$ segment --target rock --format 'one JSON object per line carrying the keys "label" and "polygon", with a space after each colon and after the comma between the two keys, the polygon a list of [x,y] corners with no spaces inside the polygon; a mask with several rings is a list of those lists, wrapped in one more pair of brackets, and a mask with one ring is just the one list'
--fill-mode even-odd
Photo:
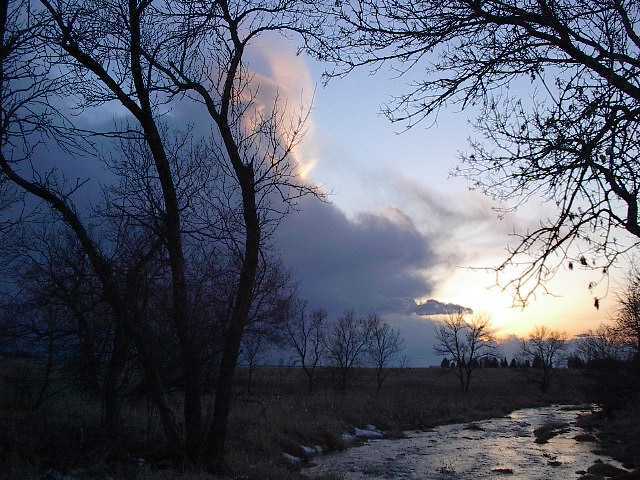
{"label": "rock", "polygon": [[506,474],[512,474],[514,473],[513,469],[509,468],[495,468],[491,470],[495,473]]}
{"label": "rock", "polygon": [[538,428],[534,430],[534,434],[536,438],[535,442],[540,444],[545,443],[550,439],[559,434],[564,433],[568,431],[568,424],[565,422],[551,422],[545,424]]}
{"label": "rock", "polygon": [[318,453],[315,447],[310,447],[302,445],[301,444],[300,448],[305,458],[310,458],[317,455]]}
{"label": "rock", "polygon": [[294,465],[296,466],[301,464],[303,460],[300,458],[283,452],[282,455],[286,462],[290,464],[290,465]]}
{"label": "rock", "polygon": [[587,474],[581,476],[576,480],[603,480],[603,477],[587,473]]}
{"label": "rock", "polygon": [[348,446],[356,442],[357,438],[353,435],[345,432],[346,433],[342,433],[341,438],[342,442],[347,446]]}
{"label": "rock", "polygon": [[324,451],[323,447],[319,445],[315,445],[311,447],[303,445],[300,445],[299,448],[300,452],[304,458],[310,458],[319,455],[321,455]]}
{"label": "rock", "polygon": [[594,435],[586,433],[582,433],[575,436],[574,437],[575,440],[579,442],[594,442],[596,441],[596,437]]}
{"label": "rock", "polygon": [[82,471],[76,471],[69,473],[65,473],[59,472],[55,470],[49,470],[40,480],[78,480],[84,478]]}
{"label": "rock", "polygon": [[552,460],[548,462],[549,467],[550,466],[557,467],[557,466],[561,466],[563,464],[559,461],[555,460]]}
{"label": "rock", "polygon": [[581,405],[568,405],[560,407],[560,411],[579,411],[590,410],[592,409],[592,405],[588,404],[583,404]]}
{"label": "rock", "polygon": [[484,429],[479,425],[475,423],[471,423],[466,425],[465,425],[464,429],[466,430],[477,431],[484,431]]}
{"label": "rock", "polygon": [[587,472],[592,475],[608,477],[616,477],[622,474],[629,473],[625,470],[621,469],[609,464],[605,463],[598,462],[593,465],[587,469]]}
{"label": "rock", "polygon": [[[72,476],[66,476],[64,480],[114,480],[104,465],[96,465],[88,467],[72,471]],[[136,478],[137,476],[140,465],[131,463],[126,463],[121,465],[122,471],[124,478]]]}
{"label": "rock", "polygon": [[73,478],[62,473],[54,470],[50,470],[40,479],[43,480],[72,480]]}

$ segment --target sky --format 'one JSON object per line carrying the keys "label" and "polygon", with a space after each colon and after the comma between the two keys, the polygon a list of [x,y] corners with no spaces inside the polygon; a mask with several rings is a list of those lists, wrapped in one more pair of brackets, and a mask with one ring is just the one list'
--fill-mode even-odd
{"label": "sky", "polygon": [[[406,86],[420,75],[397,78],[385,68],[372,75],[362,69],[324,85],[322,75],[325,65],[297,53],[292,41],[266,36],[248,52],[248,65],[260,86],[260,99],[266,109],[276,93],[291,115],[305,108],[311,108],[305,139],[293,152],[305,181],[320,186],[327,199],[303,198],[297,211],[285,218],[275,236],[275,249],[295,280],[300,296],[307,300],[311,308],[324,308],[333,319],[350,309],[361,315],[376,313],[399,330],[405,341],[409,365],[420,366],[439,363],[432,349],[436,315],[421,315],[429,309],[416,306],[430,300],[463,306],[490,318],[498,336],[507,339],[525,334],[541,324],[574,335],[593,328],[610,317],[615,307],[615,290],[624,270],[612,270],[608,286],[602,283],[594,293],[601,298],[601,308],[596,311],[587,283],[598,279],[593,272],[563,269],[548,286],[553,295],[540,292],[525,309],[513,307],[513,292],[500,288],[493,268],[505,259],[514,232],[536,224],[546,207],[535,202],[499,220],[491,200],[469,189],[465,179],[450,176],[468,139],[476,134],[470,126],[476,112],[442,111],[431,125],[421,124],[406,132],[379,113],[386,101],[406,91]],[[77,195],[86,197],[81,203],[90,203],[109,174],[99,159],[78,158],[63,164],[79,177],[92,179]],[[209,134],[210,121],[201,106],[177,104],[163,117],[176,125],[193,124],[198,133]],[[93,111],[77,119],[87,128],[102,129],[123,115],[122,107],[106,105],[99,116]],[[506,270],[501,276],[502,285],[514,275]],[[51,152],[44,158],[64,158]]]}
{"label": "sky", "polygon": [[[313,304],[325,308],[336,315],[351,308],[362,313],[378,311],[410,340],[413,357],[432,363],[433,357],[425,351],[424,343],[432,340],[432,318],[415,315],[415,304],[431,299],[463,305],[490,317],[499,336],[526,335],[534,326],[545,325],[572,335],[586,331],[609,319],[615,307],[615,292],[624,272],[618,268],[592,293],[586,285],[601,278],[593,272],[563,268],[548,286],[550,293],[539,292],[525,309],[514,308],[512,292],[497,285],[495,272],[489,269],[504,260],[513,233],[535,224],[544,213],[544,205],[534,203],[500,220],[490,199],[468,189],[467,180],[450,176],[474,131],[470,125],[474,112],[442,111],[433,125],[422,124],[404,132],[380,113],[382,106],[394,95],[402,94],[412,77],[398,77],[383,69],[372,75],[363,70],[324,84],[321,76],[325,66],[296,53],[294,45],[284,40],[270,39],[253,52],[253,64],[265,80],[272,82],[291,104],[314,101],[305,142],[297,153],[307,180],[321,186],[328,195],[328,203],[305,199],[299,211],[286,220],[278,235],[282,258],[295,275],[302,293]],[[599,311],[593,307],[594,294],[602,298]],[[501,278],[504,283],[514,273],[506,271]]]}

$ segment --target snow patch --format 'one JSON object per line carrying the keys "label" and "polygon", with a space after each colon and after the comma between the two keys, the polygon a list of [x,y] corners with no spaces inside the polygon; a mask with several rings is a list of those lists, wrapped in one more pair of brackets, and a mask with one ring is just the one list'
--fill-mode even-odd
{"label": "snow patch", "polygon": [[[354,433],[357,438],[364,439],[380,439],[384,438],[384,434],[375,428],[371,429],[370,428],[364,429],[355,428]],[[366,427],[372,427],[370,424]]]}

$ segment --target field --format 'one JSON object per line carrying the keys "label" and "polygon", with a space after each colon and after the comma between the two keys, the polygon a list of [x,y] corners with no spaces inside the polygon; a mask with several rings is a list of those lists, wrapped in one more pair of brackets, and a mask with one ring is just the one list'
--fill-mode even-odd
{"label": "field", "polygon": [[[476,372],[469,393],[461,392],[455,376],[447,369],[402,369],[392,371],[381,392],[376,394],[374,372],[366,369],[356,370],[347,392],[334,390],[331,370],[322,370],[314,394],[307,393],[303,371],[293,368],[259,368],[254,373],[250,390],[247,372],[240,370],[237,381],[235,405],[231,420],[228,458],[232,477],[249,479],[298,478],[299,474],[283,457],[283,452],[300,457],[302,445],[320,445],[327,449],[344,449],[340,435],[354,427],[372,424],[392,435],[399,435],[403,430],[428,428],[442,423],[463,422],[503,415],[515,409],[554,403],[582,403],[588,400],[584,393],[582,376],[575,370],[558,370],[551,388],[545,395],[517,369],[481,369]],[[0,459],[5,466],[5,478],[42,478],[46,471],[68,474],[57,478],[165,479],[183,475],[168,459],[171,452],[165,451],[155,415],[147,402],[139,398],[130,398],[125,412],[126,426],[121,438],[116,442],[106,440],[100,431],[100,401],[92,396],[63,388],[61,380],[53,389],[59,392],[35,412],[21,410],[10,387],[3,385],[0,419]],[[184,479],[209,478],[206,474],[185,470]]]}

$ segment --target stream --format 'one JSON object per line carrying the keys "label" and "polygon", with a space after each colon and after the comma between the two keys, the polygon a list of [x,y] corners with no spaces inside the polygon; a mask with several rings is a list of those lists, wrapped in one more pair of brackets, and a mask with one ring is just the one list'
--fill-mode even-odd
{"label": "stream", "polygon": [[[574,480],[598,460],[617,466],[619,463],[607,457],[593,453],[597,446],[595,442],[579,442],[573,437],[586,432],[575,424],[578,415],[590,412],[590,407],[570,407],[555,406],[517,410],[507,416],[465,424],[453,424],[441,426],[425,432],[407,432],[407,438],[371,440],[367,443],[344,451],[315,458],[311,466],[302,471],[310,477],[331,473],[342,474],[345,479],[405,479],[438,480],[442,479],[471,480],[492,479],[503,477],[511,479],[543,480]],[[551,422],[563,422],[569,425],[561,433],[542,444],[535,443],[534,429]]]}

